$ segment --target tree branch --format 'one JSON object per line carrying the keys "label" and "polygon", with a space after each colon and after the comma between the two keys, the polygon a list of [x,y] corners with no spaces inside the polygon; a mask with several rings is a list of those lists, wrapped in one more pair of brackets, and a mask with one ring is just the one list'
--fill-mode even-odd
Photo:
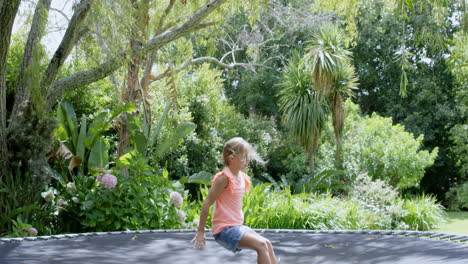
{"label": "tree branch", "polygon": [[[74,74],[56,81],[52,85],[50,95],[47,101],[49,107],[54,104],[57,99],[65,93],[69,91],[97,81],[106,77],[123,65],[127,58],[126,54],[122,53],[103,63],[96,68]],[[227,0],[212,0],[201,8],[183,24],[172,30],[166,32],[154,37],[147,43],[140,47],[133,50],[135,56],[140,56],[159,49],[168,43],[196,30],[203,20],[212,12]]]}
{"label": "tree branch", "polygon": [[[213,63],[223,68],[227,69],[232,70],[236,67],[246,67],[244,68],[253,67],[264,66],[263,64],[259,64],[239,63],[233,63],[227,64],[213,57],[202,57],[190,60],[185,63],[180,67],[172,70],[174,73],[179,72],[185,69],[191,65],[198,63],[208,62]],[[150,78],[151,82],[149,83],[160,80],[170,75],[171,71],[170,70],[166,70],[165,72],[160,74],[156,76],[151,75]]]}
{"label": "tree branch", "polygon": [[170,2],[168,6],[165,10],[163,15],[161,17],[158,24],[156,34],[159,34],[164,31],[162,29],[164,21],[172,9],[175,2],[175,0],[170,0]]}
{"label": "tree branch", "polygon": [[61,42],[49,64],[41,84],[41,91],[46,92],[54,79],[55,79],[59,70],[75,45],[77,41],[82,35],[78,35],[79,30],[86,16],[90,9],[91,4],[91,0],[82,0],[77,7],[71,19],[67,29],[63,38]]}
{"label": "tree branch", "polygon": [[49,8],[52,10],[59,13],[60,14],[69,22],[70,22],[70,20],[68,16],[61,10],[54,8]]}
{"label": "tree branch", "polygon": [[147,44],[142,47],[136,52],[139,54],[146,54],[152,50],[157,50],[166,44],[185,35],[198,29],[197,27],[200,25],[202,20],[204,19],[212,12],[227,0],[212,0],[201,8],[191,17],[183,24],[170,31],[166,31],[166,32],[152,38]]}

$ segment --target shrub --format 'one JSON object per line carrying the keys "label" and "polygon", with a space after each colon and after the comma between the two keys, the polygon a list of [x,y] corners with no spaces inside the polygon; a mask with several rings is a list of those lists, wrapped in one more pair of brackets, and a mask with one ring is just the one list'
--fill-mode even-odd
{"label": "shrub", "polygon": [[[434,148],[431,152],[419,150],[422,146],[423,134],[416,138],[412,134],[405,131],[404,127],[398,124],[392,126],[392,119],[381,117],[375,114],[371,116],[360,117],[357,110],[358,106],[348,100],[346,103],[347,114],[346,118],[354,121],[345,121],[344,135],[343,140],[343,163],[344,167],[348,172],[348,181],[352,181],[356,177],[361,174],[366,173],[373,179],[377,179],[388,180],[391,185],[402,189],[417,186],[424,175],[425,169],[433,164],[438,152],[438,148]],[[317,163],[317,167],[324,169],[330,169],[334,168],[333,160],[334,150],[333,140],[329,140],[320,146],[318,155],[320,160]]]}
{"label": "shrub", "polygon": [[466,183],[451,188],[446,194],[446,199],[448,202],[448,209],[451,210],[455,211],[464,210],[468,210],[468,182],[464,182]]}
{"label": "shrub", "polygon": [[394,188],[384,181],[378,179],[374,181],[366,174],[361,174],[356,179],[351,189],[350,196],[351,200],[359,203],[364,212],[364,217],[367,217],[369,221],[367,221],[370,225],[365,227],[372,229],[391,229],[396,228],[401,229],[405,226],[399,226],[397,219],[406,213],[402,207],[402,202],[398,200],[398,193]]}
{"label": "shrub", "polygon": [[324,195],[317,195],[305,194],[291,195],[290,190],[273,191],[272,185],[266,184],[254,186],[250,192],[244,199],[245,220],[246,224],[255,228],[266,228],[305,229],[326,230],[349,229],[361,229],[367,226],[363,221],[362,214],[363,211],[360,205],[351,200],[335,198],[328,194]]}
{"label": "shrub", "polygon": [[[244,208],[245,224],[253,228],[333,230],[341,230],[376,229],[381,230],[402,229],[425,230],[433,227],[441,220],[442,208],[434,198],[425,196],[412,200],[406,200],[398,198],[397,191],[383,181],[373,181],[367,176],[363,175],[356,182],[356,191],[352,192],[353,196],[337,198],[327,194],[322,195],[302,194],[292,195],[290,190],[278,190],[271,184],[259,184],[252,187],[250,192],[244,196]],[[196,228],[198,224],[199,214],[202,202],[196,201],[187,206],[188,222],[192,228]],[[205,185],[201,191],[204,199],[208,193],[208,189]],[[211,213],[207,220],[207,227],[211,225]]]}
{"label": "shrub", "polygon": [[[123,166],[129,166],[129,178],[124,178],[118,169],[110,173],[102,174],[97,177],[77,175],[73,177],[74,182],[67,182],[61,178],[56,178],[56,194],[48,205],[56,207],[56,212],[66,232],[97,231],[128,230],[155,229],[178,228],[182,227],[184,223],[180,221],[182,214],[171,200],[170,195],[176,188],[169,182],[167,171],[160,175],[155,175],[151,167],[146,164],[145,160],[139,157],[132,157],[131,160],[119,160],[118,163],[123,162]],[[61,205],[56,204],[59,200]],[[180,210],[184,209],[183,205]]]}
{"label": "shrub", "polygon": [[408,229],[415,230],[429,230],[435,228],[439,223],[444,222],[443,213],[443,207],[439,204],[437,202],[436,198],[432,196],[422,195],[422,196],[407,200],[403,200],[402,207],[407,213],[400,218],[404,223],[408,225]]}

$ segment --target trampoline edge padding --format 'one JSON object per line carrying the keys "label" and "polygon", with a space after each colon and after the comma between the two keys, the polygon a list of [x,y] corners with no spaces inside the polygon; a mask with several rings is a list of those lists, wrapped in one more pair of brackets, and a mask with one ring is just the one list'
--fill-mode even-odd
{"label": "trampoline edge padding", "polygon": [[[335,234],[372,235],[395,236],[415,237],[439,240],[445,240],[458,243],[468,243],[468,235],[442,233],[423,231],[390,230],[312,230],[290,229],[253,229],[259,233],[289,233],[318,234]],[[133,234],[158,233],[194,233],[198,231],[195,229],[159,229],[157,230],[145,230],[125,231],[101,232],[67,234],[44,236],[30,237],[8,238],[0,238],[0,244],[10,243],[14,242],[31,241],[49,240],[66,239],[79,237],[100,236],[110,235]],[[206,229],[205,232],[211,232],[211,229]]]}

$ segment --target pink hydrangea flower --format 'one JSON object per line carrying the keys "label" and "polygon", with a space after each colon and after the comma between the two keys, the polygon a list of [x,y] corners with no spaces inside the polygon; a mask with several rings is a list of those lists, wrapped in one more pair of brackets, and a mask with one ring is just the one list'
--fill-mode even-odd
{"label": "pink hydrangea flower", "polygon": [[101,182],[102,186],[106,188],[115,188],[115,187],[117,183],[117,179],[114,175],[108,174],[103,174],[105,175],[101,175],[97,176],[97,180]]}
{"label": "pink hydrangea flower", "polygon": [[36,236],[38,233],[37,229],[35,228],[29,228],[27,231],[32,235]]}
{"label": "pink hydrangea flower", "polygon": [[61,207],[65,207],[67,204],[67,202],[62,199],[59,199],[57,202],[57,206]]}
{"label": "pink hydrangea flower", "polygon": [[181,207],[183,203],[183,199],[180,193],[174,191],[170,193],[170,199],[171,203],[175,205],[178,209],[179,208]]}

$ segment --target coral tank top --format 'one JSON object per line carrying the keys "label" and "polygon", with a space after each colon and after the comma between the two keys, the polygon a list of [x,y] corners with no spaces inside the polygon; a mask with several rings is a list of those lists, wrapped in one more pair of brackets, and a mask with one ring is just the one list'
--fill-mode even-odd
{"label": "coral tank top", "polygon": [[218,197],[215,202],[212,220],[212,234],[218,234],[226,227],[242,225],[244,221],[244,217],[242,209],[242,204],[244,193],[250,191],[251,182],[249,177],[242,172],[239,172],[239,178],[235,177],[227,166],[224,170],[216,174],[213,180],[213,184],[222,175],[226,176],[228,180],[228,187],[223,190]]}

